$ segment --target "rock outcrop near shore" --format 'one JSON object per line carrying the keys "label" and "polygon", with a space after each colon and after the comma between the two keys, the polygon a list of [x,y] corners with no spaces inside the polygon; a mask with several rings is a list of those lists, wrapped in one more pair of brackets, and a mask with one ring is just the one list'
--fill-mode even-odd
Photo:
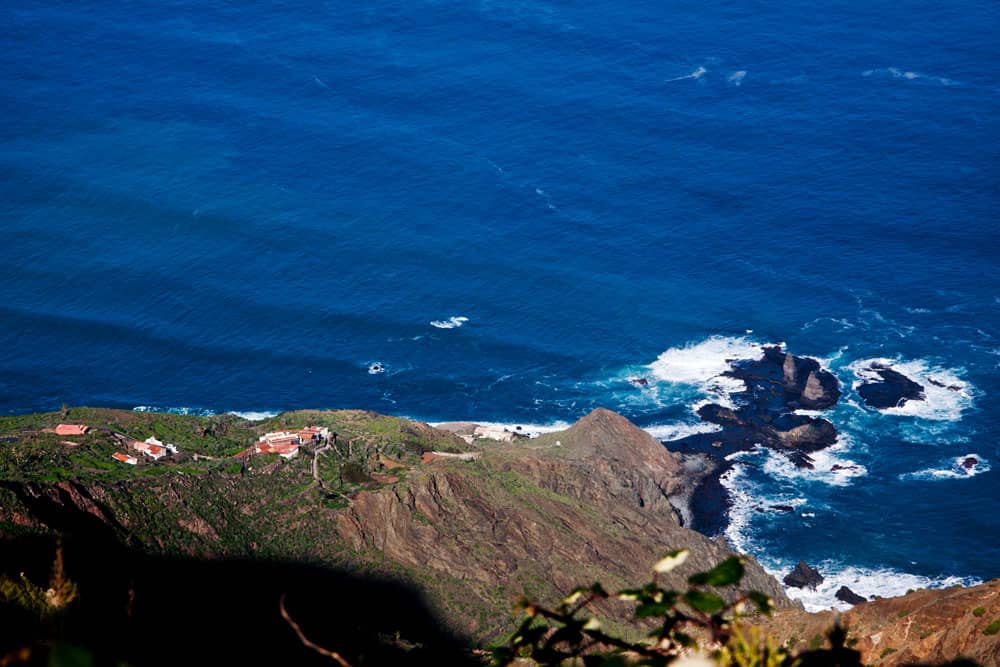
{"label": "rock outcrop near shore", "polygon": [[701,451],[723,455],[761,445],[780,451],[801,467],[811,468],[813,464],[808,454],[835,444],[838,430],[828,420],[795,412],[799,410],[821,410],[833,407],[841,396],[838,379],[831,373],[822,369],[818,361],[809,358],[797,357],[776,347],[767,347],[761,359],[734,363],[732,369],[723,375],[743,381],[745,390],[733,395],[737,402],[735,407],[713,404],[702,406],[697,413],[704,421],[722,426],[721,432],[694,435],[676,442],[678,448],[690,447]]}
{"label": "rock outcrop near shore", "polygon": [[816,570],[803,561],[799,561],[797,565],[783,580],[787,586],[797,588],[807,588],[814,589],[824,581],[824,577]]}

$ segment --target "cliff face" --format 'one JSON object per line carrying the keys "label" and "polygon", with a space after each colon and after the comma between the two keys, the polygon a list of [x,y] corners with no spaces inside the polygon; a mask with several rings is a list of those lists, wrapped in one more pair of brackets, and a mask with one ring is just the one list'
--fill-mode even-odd
{"label": "cliff face", "polygon": [[[938,664],[964,657],[983,665],[1000,665],[1000,636],[996,629],[988,630],[991,624],[1000,625],[1000,580],[994,580],[981,585],[967,588],[958,587],[941,590],[920,590],[903,596],[862,603],[840,616],[841,623],[848,631],[848,644],[862,653],[862,663],[893,667],[917,663]],[[788,643],[799,650],[805,649],[813,638],[824,636],[835,621],[833,612],[809,613],[798,611],[785,611],[758,623],[781,643]]]}
{"label": "cliff face", "polygon": [[[608,588],[636,585],[649,580],[652,564],[670,549],[685,547],[693,552],[688,564],[669,576],[668,582],[679,587],[691,573],[711,566],[732,554],[726,545],[681,526],[673,503],[689,489],[681,461],[658,442],[619,415],[598,409],[568,430],[533,440],[487,447],[477,462],[436,461],[411,477],[405,486],[360,495],[337,519],[338,534],[359,552],[379,551],[398,563],[461,578],[486,602],[498,590],[507,591],[505,604],[522,592],[545,601],[556,600],[576,586],[600,580]],[[780,606],[792,606],[776,581],[750,559],[744,585],[774,597]],[[607,613],[626,621],[625,608],[609,605]]]}

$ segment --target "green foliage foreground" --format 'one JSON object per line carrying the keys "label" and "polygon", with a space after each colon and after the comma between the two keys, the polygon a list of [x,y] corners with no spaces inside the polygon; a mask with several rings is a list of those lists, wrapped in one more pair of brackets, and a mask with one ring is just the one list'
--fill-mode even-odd
{"label": "green foliage foreground", "polygon": [[[860,652],[845,647],[846,633],[836,625],[829,634],[831,648],[813,650],[796,655],[764,638],[756,627],[744,632],[737,623],[738,618],[759,614],[771,615],[774,608],[773,601],[759,591],[739,592],[734,589],[744,577],[744,561],[736,556],[728,558],[713,568],[688,577],[688,590],[671,590],[660,585],[658,578],[685,562],[689,554],[687,549],[670,552],[654,566],[652,581],[643,587],[618,591],[612,596],[599,583],[575,589],[553,609],[525,600],[519,603],[524,618],[506,645],[494,650],[495,665],[508,665],[525,658],[542,665],[582,664],[589,666],[643,665],[666,666],[682,658],[708,654],[716,664],[726,667],[815,667],[820,666],[861,667]],[[632,642],[604,629],[592,610],[594,604],[611,598],[633,603],[635,623],[646,630],[646,639]]]}

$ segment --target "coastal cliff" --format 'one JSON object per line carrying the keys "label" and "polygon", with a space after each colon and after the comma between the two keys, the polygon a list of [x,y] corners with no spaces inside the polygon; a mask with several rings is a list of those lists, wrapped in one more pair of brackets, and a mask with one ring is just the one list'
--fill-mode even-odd
{"label": "coastal cliff", "polygon": [[[706,466],[702,456],[676,454],[620,415],[598,408],[565,431],[505,442],[483,439],[468,441],[425,424],[361,411],[287,413],[260,423],[229,416],[207,418],[77,408],[63,413],[0,419],[0,536],[7,545],[0,556],[0,573],[24,571],[29,551],[17,545],[58,536],[68,545],[67,560],[85,582],[110,591],[108,600],[164,600],[166,588],[198,596],[204,562],[212,573],[209,581],[250,606],[266,601],[259,615],[280,625],[273,601],[288,592],[329,614],[329,600],[365,599],[366,581],[403,585],[408,606],[416,593],[423,618],[455,635],[448,639],[375,610],[369,623],[380,629],[371,636],[426,647],[488,645],[502,640],[514,625],[510,607],[520,597],[556,601],[577,585],[598,581],[611,591],[648,581],[651,565],[671,549],[689,548],[689,562],[660,580],[668,586],[682,586],[687,577],[733,555],[726,543],[685,528],[688,501]],[[807,615],[751,557],[741,587],[766,593],[791,622],[770,628],[786,641],[793,625],[830,626],[832,618]],[[304,429],[308,423],[333,433],[326,441],[303,445],[297,457],[286,460],[275,454],[244,456],[248,446],[274,429]],[[129,466],[110,458],[114,449],[150,434],[175,441],[178,454]],[[614,600],[597,607],[610,628],[626,628],[632,621],[628,607]],[[150,620],[129,605],[106,603],[105,612],[127,626]],[[344,647],[358,641],[338,625],[325,626],[319,636]],[[68,441],[53,427],[66,420],[89,424],[88,432]],[[261,589],[255,563],[288,568]],[[332,571],[350,575],[350,582],[323,579]],[[185,627],[194,638],[214,625],[206,619],[205,627]],[[137,642],[138,662],[151,658]],[[157,604],[147,602],[147,613],[157,613]],[[868,602],[857,610],[881,609]],[[955,614],[965,602],[956,598]]]}
{"label": "coastal cliff", "polygon": [[[680,511],[694,483],[681,459],[620,415],[597,409],[565,432],[505,443],[482,440],[469,445],[453,435],[418,423],[361,412],[295,413],[277,418],[282,423],[323,422],[340,431],[340,443],[317,458],[319,479],[312,477],[309,452],[292,461],[263,460],[244,467],[221,460],[196,460],[106,470],[81,468],[79,476],[55,481],[10,474],[0,485],[0,524],[8,535],[28,533],[89,534],[97,531],[142,551],[205,558],[234,557],[309,561],[392,574],[417,584],[447,624],[479,643],[499,639],[512,627],[511,604],[521,595],[549,599],[560,596],[584,579],[622,587],[647,579],[651,564],[673,547],[692,550],[691,565],[672,575],[676,580],[732,555],[727,545],[681,526]],[[90,460],[112,433],[134,433],[136,438],[152,429],[166,429],[153,415],[98,411],[78,414],[109,429],[87,437]],[[180,450],[197,448],[196,436],[237,441],[269,428],[233,420],[220,425],[170,415],[171,429],[193,433]],[[77,448],[48,442],[43,435],[22,428],[4,452],[23,458],[27,447],[51,448],[65,469],[83,455]],[[782,606],[792,606],[779,584],[750,559],[747,584],[775,598]],[[475,460],[425,455],[432,451],[475,453]],[[606,613],[622,622],[629,620],[623,608],[609,603]],[[208,441],[216,454],[239,447]],[[344,477],[353,475],[359,483],[337,486]]]}

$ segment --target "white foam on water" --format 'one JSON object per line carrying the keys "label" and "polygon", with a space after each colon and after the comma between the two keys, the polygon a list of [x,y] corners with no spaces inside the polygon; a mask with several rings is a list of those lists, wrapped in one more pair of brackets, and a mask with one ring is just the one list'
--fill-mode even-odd
{"label": "white foam on water", "polygon": [[462,422],[472,423],[493,430],[503,431],[504,430],[525,435],[531,438],[535,438],[543,434],[555,432],[563,431],[571,427],[571,423],[564,421],[558,421],[544,424],[493,422],[474,420],[476,419],[463,419],[459,420],[451,420],[432,422],[426,422],[433,427],[443,423]]}
{"label": "white foam on water", "polygon": [[[721,485],[726,489],[730,504],[727,524],[723,534],[736,552],[748,554],[752,553],[751,520],[755,513],[755,507],[758,501],[755,496],[756,486],[747,479],[744,467],[737,462],[720,476],[719,480]],[[731,460],[743,452],[726,458]]]}
{"label": "white foam on water", "polygon": [[727,79],[728,82],[735,86],[740,86],[745,78],[747,73],[745,70],[740,70],[732,73]]}
{"label": "white foam on water", "polygon": [[381,374],[387,371],[385,363],[375,361],[377,362],[371,362],[367,364],[367,370],[368,374],[373,375]]}
{"label": "white foam on water", "polygon": [[869,381],[882,381],[873,365],[889,368],[922,385],[925,396],[924,400],[907,400],[902,406],[883,409],[879,411],[886,415],[908,416],[937,421],[961,421],[963,411],[972,406],[976,391],[972,385],[961,377],[963,369],[950,369],[933,365],[928,361],[919,359],[907,361],[897,359],[873,358],[860,360],[852,363],[848,367],[858,379],[853,384],[854,389]]}
{"label": "white foam on water", "polygon": [[733,367],[730,362],[744,360],[759,360],[763,358],[765,345],[743,337],[712,336],[703,341],[669,349],[660,354],[656,361],[648,366],[653,376],[662,381],[701,385],[716,378]]}
{"label": "white foam on water", "polygon": [[870,77],[887,77],[895,79],[911,81],[922,80],[946,86],[952,86],[959,85],[959,82],[949,78],[926,74],[894,67],[865,70],[861,76]]}
{"label": "white foam on water", "polygon": [[185,407],[171,407],[149,406],[135,406],[132,410],[136,412],[146,412],[165,413],[182,415],[205,416],[211,416],[217,414],[215,411],[201,408]]}
{"label": "white foam on water", "polygon": [[230,411],[226,414],[231,414],[250,421],[260,421],[272,418],[281,413],[274,411]]}
{"label": "white foam on water", "polygon": [[700,66],[686,75],[679,76],[665,80],[665,82],[672,82],[691,79],[696,80],[702,78],[707,72],[707,68]]}
{"label": "white foam on water", "polygon": [[758,508],[767,509],[776,505],[786,505],[797,509],[807,504],[807,499],[783,494],[775,496],[769,496],[763,493],[760,485],[749,478],[742,461],[749,458],[755,458],[765,454],[765,450],[759,447],[750,451],[737,452],[725,458],[734,465],[720,476],[720,483],[726,490],[729,500],[728,520],[724,535],[731,546],[738,552],[757,555],[752,543],[752,523],[755,517],[763,516]]}
{"label": "white foam on water", "polygon": [[693,435],[718,432],[722,430],[722,426],[706,422],[698,422],[694,423],[684,422],[676,422],[678,423],[649,425],[643,429],[652,436],[661,441],[673,441]]}
{"label": "white foam on water", "polygon": [[[869,568],[848,566],[830,561],[824,561],[814,565],[825,579],[815,590],[799,588],[785,588],[786,593],[792,598],[801,601],[807,611],[814,612],[835,609],[845,611],[853,606],[835,598],[835,593],[842,586],[846,586],[855,593],[867,599],[874,597],[895,597],[903,595],[908,591],[924,588],[945,588],[956,585],[971,586],[982,582],[976,579],[951,576],[930,577],[906,573],[889,568]],[[794,563],[789,562],[776,567],[765,565],[766,569],[779,580],[794,568]]]}
{"label": "white foam on water", "polygon": [[441,329],[450,329],[459,328],[469,321],[469,318],[464,316],[454,316],[444,320],[437,320],[429,322],[431,326]]}
{"label": "white foam on water", "polygon": [[[746,386],[741,380],[722,375],[732,369],[732,362],[763,359],[765,345],[744,337],[713,336],[700,342],[669,349],[660,354],[657,360],[647,366],[651,376],[660,382],[693,385],[712,397],[711,401],[729,407],[733,407],[728,395],[744,391]],[[694,405],[694,411],[705,403]]]}
{"label": "white foam on water", "polygon": [[782,454],[770,449],[765,450],[766,460],[762,467],[763,471],[771,477],[792,480],[818,481],[833,486],[848,486],[855,478],[867,476],[868,472],[866,467],[842,455],[853,449],[853,441],[847,434],[841,433],[835,444],[827,448],[807,454],[814,464],[812,469],[798,467],[788,458]]}
{"label": "white foam on water", "polygon": [[[951,479],[967,479],[991,470],[991,465],[981,456],[975,452],[940,462],[937,466],[914,472],[899,475],[899,479],[905,481],[909,480],[932,481]],[[971,468],[966,468],[961,464],[970,457],[976,459],[977,463]]]}

